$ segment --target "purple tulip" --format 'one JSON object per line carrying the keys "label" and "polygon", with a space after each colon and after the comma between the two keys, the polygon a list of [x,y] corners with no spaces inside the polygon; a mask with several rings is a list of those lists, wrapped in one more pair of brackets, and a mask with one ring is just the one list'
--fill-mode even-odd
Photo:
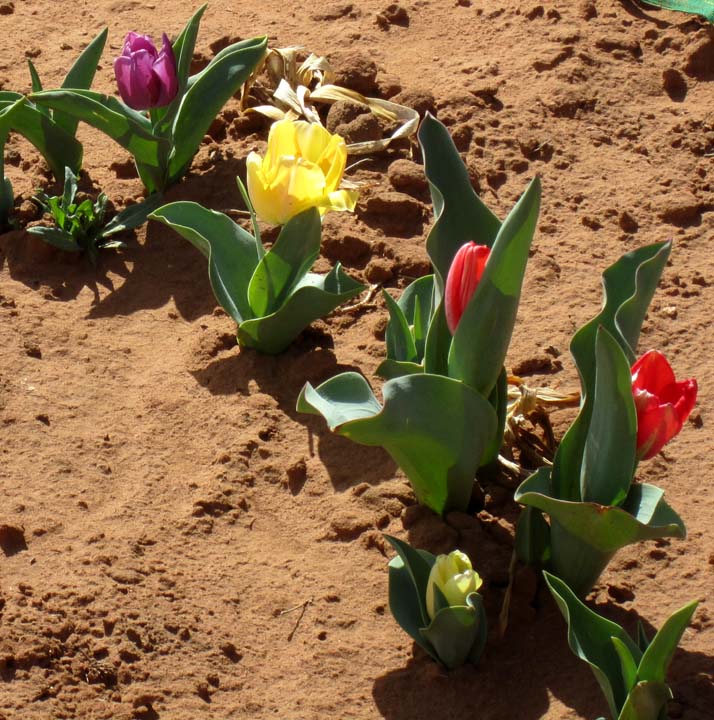
{"label": "purple tulip", "polygon": [[115,59],[114,68],[119,91],[124,102],[130,107],[136,110],[143,110],[166,106],[174,99],[178,90],[178,84],[176,62],[173,50],[167,35],[163,34],[161,51],[158,52],[149,36],[130,32],[125,39],[122,55]]}

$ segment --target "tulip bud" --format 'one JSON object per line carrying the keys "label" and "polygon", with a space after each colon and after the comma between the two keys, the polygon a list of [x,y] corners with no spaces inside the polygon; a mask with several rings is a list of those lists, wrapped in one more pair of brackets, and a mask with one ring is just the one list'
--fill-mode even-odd
{"label": "tulip bud", "polygon": [[695,405],[697,392],[697,383],[695,378],[677,382],[671,366],[660,352],[651,350],[640,357],[632,367],[632,385],[637,415],[637,452],[640,459],[649,459],[655,456],[668,441],[679,433]]}
{"label": "tulip bud", "polygon": [[466,598],[472,593],[477,592],[482,583],[480,576],[472,568],[471,561],[465,553],[456,550],[446,555],[438,555],[429,575],[426,592],[427,612],[433,621],[438,609],[435,588],[440,590],[450,607],[466,605]]}
{"label": "tulip bud", "polygon": [[166,106],[173,100],[178,91],[177,67],[173,50],[167,35],[163,33],[161,52],[157,51],[149,36],[130,32],[125,39],[122,55],[115,59],[114,67],[118,88],[123,101],[130,107],[136,110],[144,110]]}
{"label": "tulip bud", "polygon": [[472,241],[463,245],[457,252],[452,262],[446,279],[444,303],[447,323],[451,334],[455,332],[462,315],[469,301],[476,289],[483,274],[490,252],[490,248],[483,245],[478,245]]}
{"label": "tulip bud", "polygon": [[296,215],[312,207],[317,207],[322,215],[329,210],[354,210],[357,194],[353,191],[338,189],[346,166],[347,150],[343,138],[332,134],[318,124],[301,121],[281,120],[272,125],[269,133],[267,150],[264,157],[254,152],[249,153],[247,160],[247,186],[250,199],[259,218],[267,223],[281,225]]}

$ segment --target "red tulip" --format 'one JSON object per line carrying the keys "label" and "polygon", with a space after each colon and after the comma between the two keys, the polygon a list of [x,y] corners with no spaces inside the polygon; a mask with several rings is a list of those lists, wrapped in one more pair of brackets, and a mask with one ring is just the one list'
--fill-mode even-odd
{"label": "red tulip", "polygon": [[640,357],[632,367],[632,385],[637,414],[638,429],[637,434],[637,452],[640,459],[649,459],[655,456],[668,441],[680,432],[684,423],[695,405],[697,392],[697,383],[694,378],[677,382],[673,370],[662,353],[652,350]]}
{"label": "red tulip", "polygon": [[489,247],[477,244],[472,241],[463,245],[457,252],[453,260],[446,280],[444,300],[447,324],[452,334],[455,332],[462,315],[469,301],[476,289],[483,274],[490,251]]}

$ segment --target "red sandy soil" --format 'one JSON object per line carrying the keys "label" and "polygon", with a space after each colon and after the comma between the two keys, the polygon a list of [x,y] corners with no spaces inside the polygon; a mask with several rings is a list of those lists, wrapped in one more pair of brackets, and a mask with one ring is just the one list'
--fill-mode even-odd
{"label": "red sandy soil", "polygon": [[[385,309],[381,300],[313,324],[282,357],[264,357],[235,347],[233,322],[216,306],[199,252],[166,228],[151,223],[121,252],[103,254],[99,268],[43,245],[19,229],[0,238],[0,719],[250,718],[427,720],[588,718],[608,712],[594,676],[567,648],[564,620],[527,570],[519,573],[509,630],[501,640],[494,633],[480,665],[445,674],[397,626],[388,612],[385,530],[437,553],[458,546],[470,553],[485,579],[484,595],[493,619],[503,598],[517,509],[509,487],[487,486],[481,512],[441,519],[416,506],[404,477],[385,453],[331,435],[321,419],[294,412],[299,387],[353,367],[371,379],[384,351]],[[691,598],[702,602],[671,667],[672,717],[705,720],[714,708],[714,509],[711,450],[714,255],[712,251],[714,31],[698,19],[617,0],[536,1],[420,0],[403,4],[406,15],[376,22],[388,1],[308,3],[211,0],[196,46],[204,61],[228,41],[268,32],[273,48],[299,44],[331,58],[345,81],[364,91],[431,109],[450,127],[486,202],[502,217],[535,173],[543,178],[544,201],[509,363],[531,383],[577,389],[577,375],[567,350],[569,338],[601,306],[600,272],[624,251],[671,237],[675,248],[644,328],[640,349],[663,348],[680,376],[700,379],[699,406],[679,437],[640,471],[666,493],[689,527],[689,539],[646,543],[621,551],[590,597],[595,608],[633,631],[638,616],[652,629]],[[59,83],[71,59],[107,23],[111,37],[94,87],[114,93],[111,61],[128,30],[176,35],[194,8],[194,1],[80,0],[70,3],[18,0],[0,3],[3,44],[0,86],[29,91],[25,59],[32,56],[48,88]],[[422,177],[403,146],[363,163],[351,176],[366,183],[356,214],[327,216],[321,270],[339,258],[356,277],[397,289],[428,269],[423,243],[432,213]],[[263,147],[267,126],[240,118],[232,101],[195,159],[193,172],[168,198],[192,198],[220,210],[238,206],[234,180],[249,150]],[[143,191],[123,150],[84,125],[86,188],[103,189],[119,210]],[[46,168],[35,150],[15,136],[5,148],[23,222],[34,219],[30,198],[34,188],[48,185]],[[559,434],[572,414],[553,416]]]}

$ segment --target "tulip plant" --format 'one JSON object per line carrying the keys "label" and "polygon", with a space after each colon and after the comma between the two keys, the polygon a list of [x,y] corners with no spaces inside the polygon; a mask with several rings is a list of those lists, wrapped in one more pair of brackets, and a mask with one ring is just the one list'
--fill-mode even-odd
{"label": "tulip plant", "polygon": [[159,192],[182,179],[210,125],[227,100],[236,93],[266,52],[267,38],[260,37],[232,44],[220,51],[203,71],[189,76],[191,62],[204,5],[193,16],[172,45],[164,34],[161,51],[156,49],[148,36],[130,32],[126,37],[121,56],[115,60],[115,73],[122,100],[98,93],[71,87],[33,93],[30,98],[39,107],[50,108],[96,127],[129,151],[134,158],[138,173],[149,193]]}
{"label": "tulip plant", "polygon": [[49,244],[66,251],[75,252],[86,252],[92,264],[96,265],[99,250],[113,248],[124,247],[124,243],[116,237],[119,233],[136,228],[146,222],[149,213],[158,206],[158,196],[152,196],[145,201],[128,207],[106,224],[104,219],[106,210],[107,196],[101,192],[94,203],[89,197],[77,203],[77,179],[70,168],[66,168],[64,190],[61,196],[49,196],[40,190],[35,199],[45,213],[51,216],[55,224],[53,228],[39,225],[28,228],[28,233],[36,235]]}
{"label": "tulip plant", "polygon": [[534,180],[502,224],[473,192],[467,171],[444,125],[427,115],[419,132],[436,218],[426,242],[435,273],[415,280],[396,302],[387,292],[383,293],[391,318],[386,332],[387,358],[377,371],[388,380],[383,387],[384,404],[380,404],[366,380],[358,373],[343,373],[315,388],[306,383],[297,402],[298,411],[324,415],[331,430],[362,444],[383,446],[407,474],[418,500],[438,513],[467,509],[477,468],[495,461],[502,443],[507,396],[504,360],[514,326],[522,282],[539,211],[540,183]]}
{"label": "tulip plant", "polygon": [[469,662],[477,663],[485,646],[488,629],[482,599],[478,591],[483,581],[473,569],[469,557],[456,549],[447,555],[435,556],[424,550],[417,550],[399,539],[385,535],[398,554],[389,563],[389,607],[396,621],[433,659],[451,669]]}
{"label": "tulip plant", "polygon": [[[346,155],[344,140],[319,126],[300,121],[283,120],[272,126],[264,159],[253,152],[248,159],[248,193],[239,180],[239,187],[253,219],[253,236],[225,215],[191,202],[174,202],[157,209],[150,217],[171,227],[197,247],[208,259],[210,280],[216,299],[237,324],[239,344],[269,354],[281,353],[310,322],[332,311],[340,304],[360,293],[365,287],[345,274],[339,263],[325,276],[308,272],[319,255],[321,239],[321,215],[331,209],[352,209],[356,199],[354,193],[337,189],[345,169]],[[283,225],[277,240],[267,252],[263,246],[255,211]]]}
{"label": "tulip plant", "polygon": [[[81,169],[83,150],[82,145],[76,138],[77,121],[69,114],[58,110],[51,110],[28,101],[22,94],[0,90],[0,231],[8,225],[8,214],[14,203],[13,191],[9,179],[4,176],[4,148],[10,132],[18,132],[34,145],[43,156],[57,180],[64,178],[66,166],[76,173]],[[108,29],[104,29],[90,42],[71,67],[62,84],[62,88],[89,88],[95,76],[98,63],[106,42]],[[33,92],[42,90],[40,76],[30,60],[29,65]]]}
{"label": "tulip plant", "polygon": [[666,720],[666,702],[672,698],[672,693],[666,682],[666,672],[678,644],[698,605],[697,601],[690,602],[670,616],[650,642],[640,622],[637,641],[633,640],[622,627],[598,615],[581,602],[568,586],[558,577],[545,573],[546,582],[568,625],[568,639],[570,647],[577,656],[589,664],[607,700],[613,720]]}
{"label": "tulip plant", "polygon": [[[661,354],[649,352],[636,361],[635,353],[641,325],[672,247],[669,242],[645,246],[625,255],[602,275],[606,301],[601,312],[575,334],[570,348],[579,371],[582,385],[580,412],[558,448],[552,467],[542,467],[520,485],[514,498],[527,507],[517,527],[517,549],[522,560],[547,567],[580,596],[586,595],[617,550],[631,543],[668,536],[686,537],[684,522],[664,500],[663,491],[649,484],[632,482],[638,461],[652,457],[670,437],[680,430],[696,399],[696,383],[692,380],[677,383],[671,369]],[[547,525],[543,513],[551,519]]]}

